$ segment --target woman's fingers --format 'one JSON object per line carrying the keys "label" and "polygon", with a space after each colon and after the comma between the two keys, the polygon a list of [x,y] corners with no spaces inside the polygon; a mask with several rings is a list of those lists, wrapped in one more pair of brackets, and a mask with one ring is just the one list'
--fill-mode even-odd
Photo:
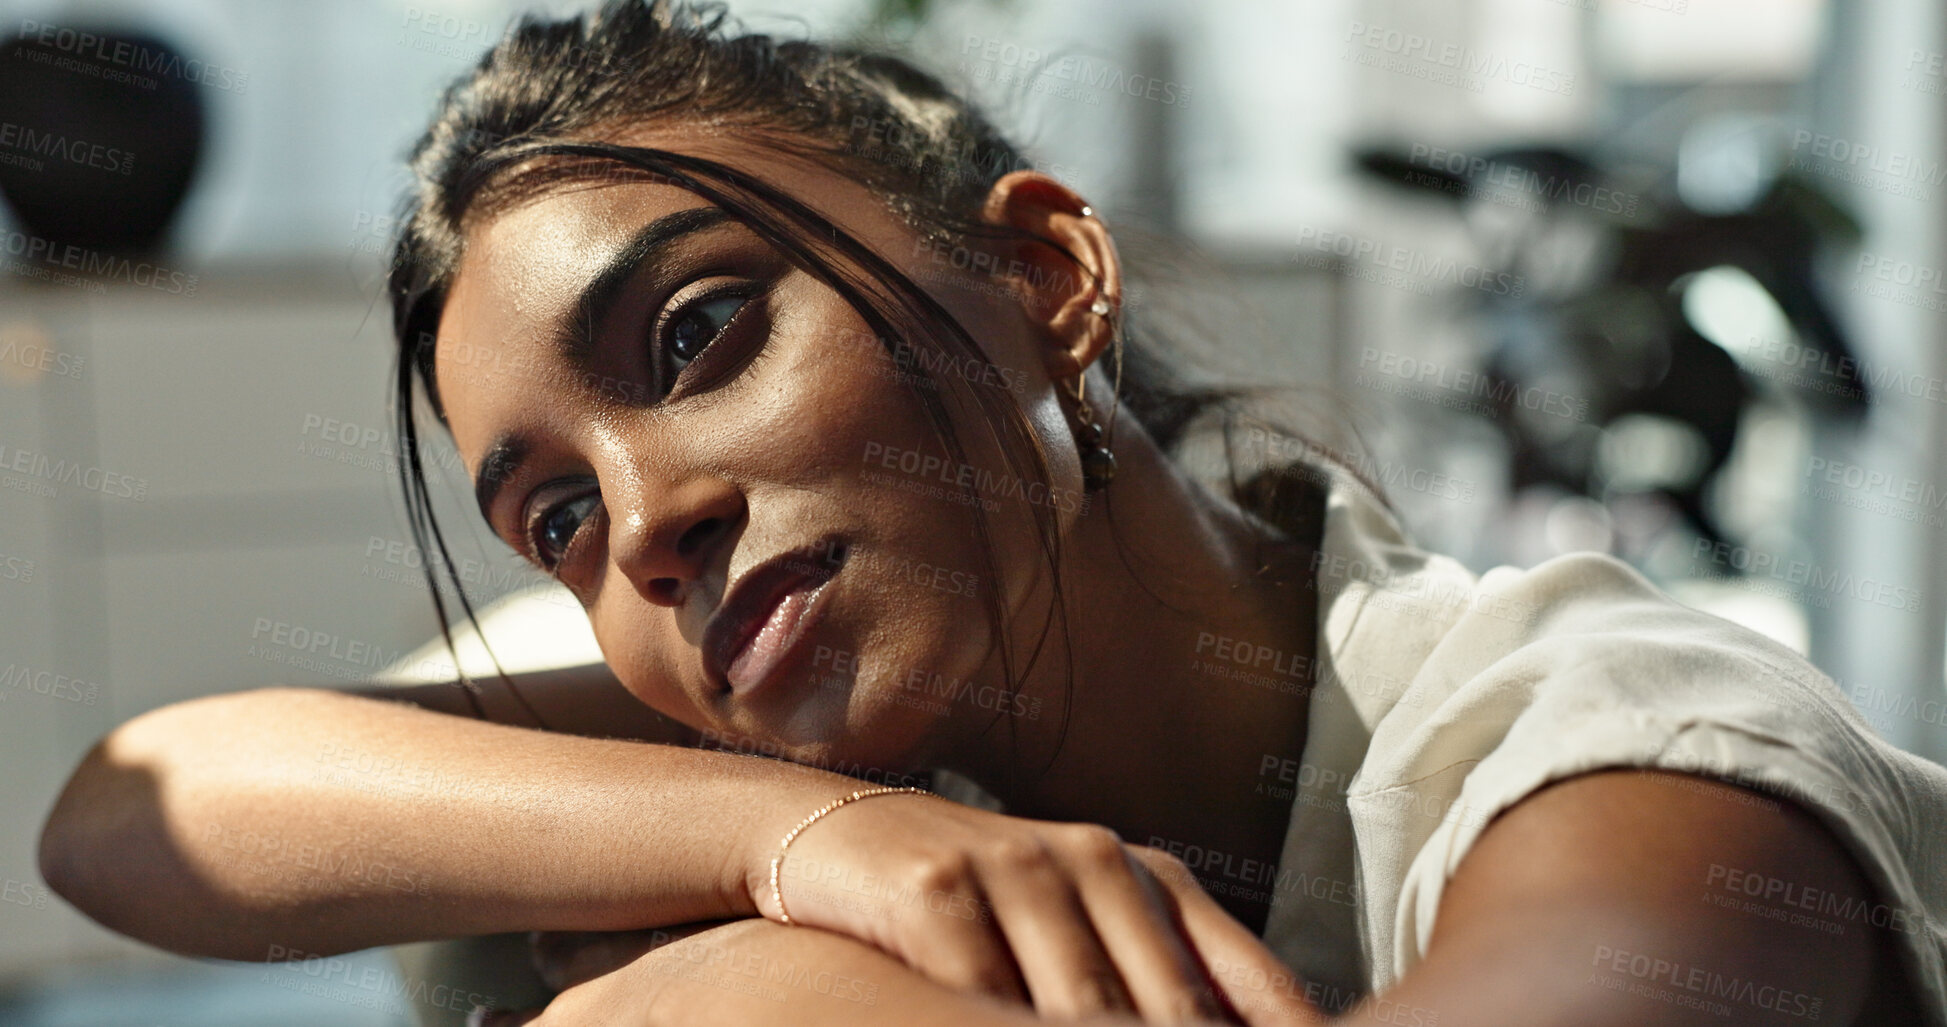
{"label": "woman's fingers", "polygon": [[1079,827],[1068,851],[1073,879],[1080,883],[1082,900],[1099,936],[1134,1000],[1134,1007],[1147,1023],[1183,1023],[1223,1016],[1209,980],[1187,942],[1171,896],[1114,833],[1104,828]]}
{"label": "woman's fingers", "polygon": [[984,893],[974,859],[965,848],[947,847],[909,857],[903,866],[883,878],[900,884],[868,887],[854,883],[846,873],[803,872],[794,883],[787,870],[786,885],[794,920],[857,938],[899,958],[909,966],[946,987],[1026,1004],[1029,993],[1009,944]]}
{"label": "woman's fingers", "polygon": [[1184,863],[1163,851],[1131,845],[1130,852],[1168,892],[1176,907],[1176,916],[1196,958],[1226,1005],[1251,1027],[1286,1027],[1324,1023],[1327,1018],[1306,996],[1304,978],[1284,964],[1257,937],[1204,892]]}
{"label": "woman's fingers", "polygon": [[[910,967],[957,991],[982,993],[1007,1002],[1028,1002],[1028,989],[991,904],[982,892],[971,856],[927,856],[910,876],[916,887],[884,911],[885,918],[898,920],[897,942],[889,949]],[[856,934],[867,939],[887,928],[882,925]]]}
{"label": "woman's fingers", "polygon": [[993,926],[941,926],[937,945],[919,941],[920,953],[900,953],[904,962],[938,983],[956,990],[984,994],[1006,1001],[1028,1003],[1028,989],[1006,938]]}
{"label": "woman's fingers", "polygon": [[[1269,953],[1206,896],[1177,862],[1170,887],[1159,885],[1148,862],[1137,861],[1107,827],[1029,821],[935,800],[886,800],[854,804],[805,833],[777,864],[774,879],[794,920],[842,934],[876,947],[946,987],[1031,1004],[1045,1016],[1070,1017],[1134,1011],[1150,1022],[1175,1023],[1222,1016],[1233,999],[1217,977],[1212,958],[1253,972],[1278,966]],[[1206,924],[1202,944],[1190,935],[1197,924]],[[1280,1023],[1261,1011],[1253,1023]],[[1200,904],[1177,899],[1178,888]]]}
{"label": "woman's fingers", "polygon": [[1076,888],[1066,857],[1051,850],[1040,838],[1016,838],[990,845],[983,859],[982,880],[1000,927],[1030,993],[1036,1011],[1047,1017],[1067,1019],[1135,1009],[1120,972],[1104,947]]}

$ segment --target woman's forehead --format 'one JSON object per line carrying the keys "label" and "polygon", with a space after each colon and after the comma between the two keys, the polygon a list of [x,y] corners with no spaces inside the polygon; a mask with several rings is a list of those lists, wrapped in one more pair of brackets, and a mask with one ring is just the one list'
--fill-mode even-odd
{"label": "woman's forehead", "polygon": [[[461,260],[443,312],[437,346],[451,338],[476,344],[484,341],[459,335],[471,305],[497,322],[525,320],[583,282],[642,226],[673,211],[707,205],[696,193],[618,164],[616,176],[565,182],[561,187],[545,189],[466,224]],[[910,259],[910,246],[900,246],[912,233],[872,190],[831,162],[765,145],[753,138],[693,127],[664,127],[616,136],[612,141],[622,145],[666,149],[723,163],[759,177],[806,204],[898,264]]]}
{"label": "woman's forehead", "polygon": [[493,335],[505,339],[510,332],[520,335],[525,321],[548,321],[641,226],[673,212],[707,205],[697,195],[673,186],[644,181],[549,190],[468,226],[461,260],[441,320],[440,343],[451,339],[477,345],[494,341],[473,335],[474,323],[487,318]]}

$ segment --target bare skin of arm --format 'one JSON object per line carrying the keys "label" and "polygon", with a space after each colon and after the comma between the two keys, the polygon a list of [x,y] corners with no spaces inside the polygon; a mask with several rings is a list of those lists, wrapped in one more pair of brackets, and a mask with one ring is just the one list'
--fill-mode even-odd
{"label": "bare skin of arm", "polygon": [[1302,997],[1302,986],[1257,995],[1235,982],[1286,981],[1292,975],[1260,941],[1199,888],[1187,867],[1165,852],[1144,848],[1137,856],[1165,888],[1170,916],[1181,925],[1201,964],[1211,968],[1222,1003],[1220,1008],[1149,1010],[1140,1018],[1070,1010],[1051,1012],[975,990],[947,988],[914,972],[881,950],[843,935],[753,919],[661,930],[587,935],[543,935],[536,939],[536,963],[550,986],[561,993],[546,1010],[501,1010],[486,1019],[486,1027],[527,1024],[561,1027],[591,1023],[696,1027],[782,1025],[1007,1027],[1050,1020],[1103,1027],[1139,1023],[1199,1024],[1238,1023],[1256,1027],[1320,1024],[1325,1018]]}
{"label": "bare skin of arm", "polygon": [[[330,954],[401,941],[544,928],[603,930],[753,914],[746,867],[804,812],[858,787],[850,778],[774,761],[628,740],[564,736],[434,712],[411,703],[469,713],[457,686],[374,690],[397,702],[309,689],[265,689],[197,700],[155,710],[112,731],[81,763],[51,813],[40,844],[43,874],[58,892],[106,926],[173,951],[224,958],[263,959],[277,947]],[[686,734],[616,689],[607,704],[583,702],[602,693],[606,669],[557,675],[557,689],[523,689],[550,725],[685,740]],[[488,690],[488,712],[517,720],[516,705]],[[618,855],[632,852],[657,862],[653,873]]]}
{"label": "bare skin of arm", "polygon": [[[607,931],[755,914],[746,866],[723,856],[728,838],[743,836],[746,864],[767,852],[782,826],[858,782],[770,761],[599,737],[569,738],[482,722],[457,684],[367,689],[393,702],[310,690],[273,689],[200,700],[139,717],[107,737],[80,767],[50,819],[42,850],[48,876],[72,902],[110,926],[178,952],[257,960],[282,948],[326,954],[400,940],[517,930]],[[1911,1014],[1889,941],[1863,923],[1833,935],[1702,904],[1700,898],[1733,871],[1774,877],[1872,906],[1871,890],[1833,837],[1810,816],[1767,797],[1675,775],[1614,772],[1576,778],[1544,790],[1496,819],[1449,884],[1428,959],[1358,1022],[1398,1024],[1401,1009],[1437,1009],[1441,1024],[1562,1023],[1727,1022],[1722,1018],[1585,983],[1641,955],[1818,999],[1823,1023],[1844,1023],[1871,996],[1870,1023],[1900,1024]],[[488,718],[573,732],[687,743],[691,733],[640,705],[600,666],[516,678],[525,706],[494,681],[478,696]],[[825,932],[786,931],[769,945],[791,946],[814,932],[826,957],[851,952],[936,988],[875,949]],[[614,854],[630,838],[662,854],[656,874],[632,873]],[[677,803],[614,782],[690,779]],[[1733,1023],[1802,1022],[1791,1018],[1733,1006]],[[1266,1017],[1293,1003],[1226,987],[1235,1002],[1261,998]],[[668,841],[688,831],[699,836],[688,852]],[[1508,953],[1533,950],[1529,961],[1508,963]],[[114,851],[113,865],[81,857]]]}
{"label": "bare skin of arm", "polygon": [[696,732],[652,709],[626,690],[606,663],[513,674],[505,681],[497,677],[479,679],[472,690],[456,681],[409,685],[366,685],[340,690],[345,694],[403,702],[434,711],[515,726],[537,728],[587,737],[625,739],[679,745],[696,745]]}
{"label": "bare skin of arm", "polygon": [[[42,874],[65,898],[107,927],[182,954],[271,961],[418,940],[523,931],[608,932],[777,912],[767,872],[779,838],[809,812],[865,786],[860,780],[789,763],[671,745],[545,732],[475,719],[476,703],[455,685],[372,690],[383,699],[299,689],[266,689],[181,703],[134,719],[105,738],[74,773],[42,836]],[[1049,1012],[1214,1010],[1214,995],[1136,855],[1106,828],[1007,817],[940,800],[901,796],[846,810],[837,827],[822,825],[793,850],[823,867],[841,857],[867,881],[890,881],[888,893],[926,900],[888,913],[862,912],[847,884],[786,871],[799,920],[865,940],[945,986],[1024,1001]],[[600,667],[521,681],[522,700],[491,686],[477,699],[487,716],[570,731],[686,741],[691,735],[644,708]]]}
{"label": "bare skin of arm", "polygon": [[[1870,910],[1880,901],[1848,852],[1819,820],[1793,804],[1753,791],[1662,772],[1615,771],[1585,775],[1544,789],[1496,819],[1463,862],[1446,890],[1426,959],[1388,997],[1397,1003],[1437,1010],[1441,1027],[1520,1023],[1588,1027],[1635,1025],[1918,1024],[1891,935],[1860,918],[1840,922],[1841,932],[1784,922],[1736,907],[1749,899],[1746,881],[1832,894],[1839,909]],[[1387,1022],[1371,1015],[1359,1024]],[[1713,897],[1737,899],[1721,907]]]}
{"label": "bare skin of arm", "polygon": [[[1889,1027],[1921,1022],[1888,932],[1859,919],[1842,922],[1843,931],[1792,925],[1704,901],[1711,893],[1749,897],[1727,883],[1733,873],[1831,892],[1839,909],[1871,909],[1878,899],[1850,856],[1827,829],[1803,810],[1753,792],[1671,773],[1618,771],[1584,775],[1544,789],[1499,817],[1471,850],[1447,888],[1427,957],[1395,988],[1333,1022],[1344,1027],[1431,1025],[1442,1027],[1586,1027],[1819,1024]],[[1035,1021],[1021,1010],[938,988],[864,945],[833,935],[746,921],[662,946],[597,977],[590,966],[546,1013],[509,1014],[493,1023],[567,1024],[596,1021],[647,1025],[942,1024],[1001,1027]],[[777,993],[740,987],[779,966],[796,966],[852,981],[844,995]],[[1226,988],[1252,1027],[1320,1022],[1316,1014],[1278,1002],[1279,993]],[[1089,1024],[1133,1024],[1130,1018],[1099,1018]]]}

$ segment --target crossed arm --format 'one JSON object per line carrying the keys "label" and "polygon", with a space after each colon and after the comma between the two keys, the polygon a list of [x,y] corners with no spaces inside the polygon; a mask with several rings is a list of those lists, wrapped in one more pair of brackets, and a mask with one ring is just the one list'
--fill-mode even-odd
{"label": "crossed arm", "polygon": [[[1540,791],[1495,821],[1460,867],[1444,897],[1426,959],[1389,993],[1362,1002],[1333,1023],[1351,1027],[1634,1027],[1638,1025],[1856,1024],[1871,1027],[1923,1024],[1890,938],[1863,920],[1828,927],[1792,926],[1710,901],[1713,894],[1745,894],[1725,881],[1786,881],[1800,889],[1830,890],[1838,908],[1869,909],[1874,892],[1830,833],[1805,813],[1733,788],[1666,773],[1619,771],[1585,775]],[[495,1023],[746,1025],[1016,1025],[1036,1020],[1026,1009],[940,988],[874,949],[834,934],[746,920],[661,945],[634,959],[616,953],[612,967],[591,964],[567,975],[570,986],[546,1013],[509,1015]],[[1265,975],[1236,973],[1228,995],[1248,1024],[1316,1023],[1295,1000],[1303,987]],[[1136,1020],[1103,1017],[1089,1024],[1134,1024]],[[846,983],[820,991],[819,980]]]}
{"label": "crossed arm", "polygon": [[[281,690],[185,704],[125,725],[84,763],[52,817],[42,852],[49,883],[107,925],[178,951],[254,960],[282,947],[323,953],[405,940],[515,930],[610,931],[756,914],[745,871],[722,850],[748,856],[842,787],[829,776],[721,754],[522,731],[341,696]],[[1918,1023],[1890,938],[1863,922],[1835,932],[1790,926],[1707,901],[1731,871],[1826,890],[1858,909],[1877,901],[1849,855],[1823,826],[1796,808],[1672,775],[1616,771],[1575,778],[1535,794],[1491,824],[1447,887],[1426,959],[1387,994],[1347,1012],[1342,1024],[1604,1027],[1613,1024]],[[580,966],[541,1024],[1018,1024],[1036,1019],[1026,1006],[982,996],[977,978],[951,988],[878,947],[829,931],[746,919],[652,949]],[[1241,1019],[1254,1025],[1316,1022],[1297,983],[1192,886],[1177,890],[1179,916],[1201,922],[1199,957]],[[682,732],[586,679],[527,690],[551,727],[680,741]],[[307,846],[342,869],[347,839],[377,848],[372,860],[412,868],[405,878],[262,872],[305,862]],[[616,864],[617,845],[656,857],[668,874],[630,874]],[[410,697],[419,704],[462,712],[453,692],[434,688]],[[505,696],[488,695],[489,715],[518,721]],[[1729,980],[1755,986],[1715,1000],[1708,984]],[[246,835],[256,840],[247,874],[234,861]],[[345,772],[319,775],[318,765],[350,753]],[[643,780],[680,781],[680,788],[643,789]]]}

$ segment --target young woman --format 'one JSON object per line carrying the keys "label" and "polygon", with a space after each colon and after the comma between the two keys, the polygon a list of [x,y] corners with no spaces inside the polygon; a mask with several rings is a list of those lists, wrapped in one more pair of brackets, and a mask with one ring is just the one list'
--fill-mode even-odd
{"label": "young woman", "polygon": [[[42,863],[51,885],[104,925],[183,953],[271,960],[434,938],[539,930],[558,998],[492,1021],[552,1024],[1011,1024],[1035,1021],[1546,1025],[1947,1023],[1947,772],[1880,742],[1828,681],[1790,651],[1664,598],[1624,565],[1592,554],[1477,577],[1409,545],[1380,502],[1315,446],[1222,417],[1235,396],[1191,388],[1128,291],[1111,227],[936,81],[894,59],[727,32],[716,13],[616,0],[581,20],[525,23],[450,93],[414,160],[420,183],[393,273],[402,438],[420,388],[466,461],[486,523],[584,604],[607,665],[490,685],[372,697],[272,688],[150,712],[110,734],[80,767],[48,821]],[[1229,488],[1200,482],[1171,456],[1211,431],[1230,444]],[[886,787],[935,773],[978,783],[1007,813]],[[443,550],[412,445],[407,494],[427,546]]]}

